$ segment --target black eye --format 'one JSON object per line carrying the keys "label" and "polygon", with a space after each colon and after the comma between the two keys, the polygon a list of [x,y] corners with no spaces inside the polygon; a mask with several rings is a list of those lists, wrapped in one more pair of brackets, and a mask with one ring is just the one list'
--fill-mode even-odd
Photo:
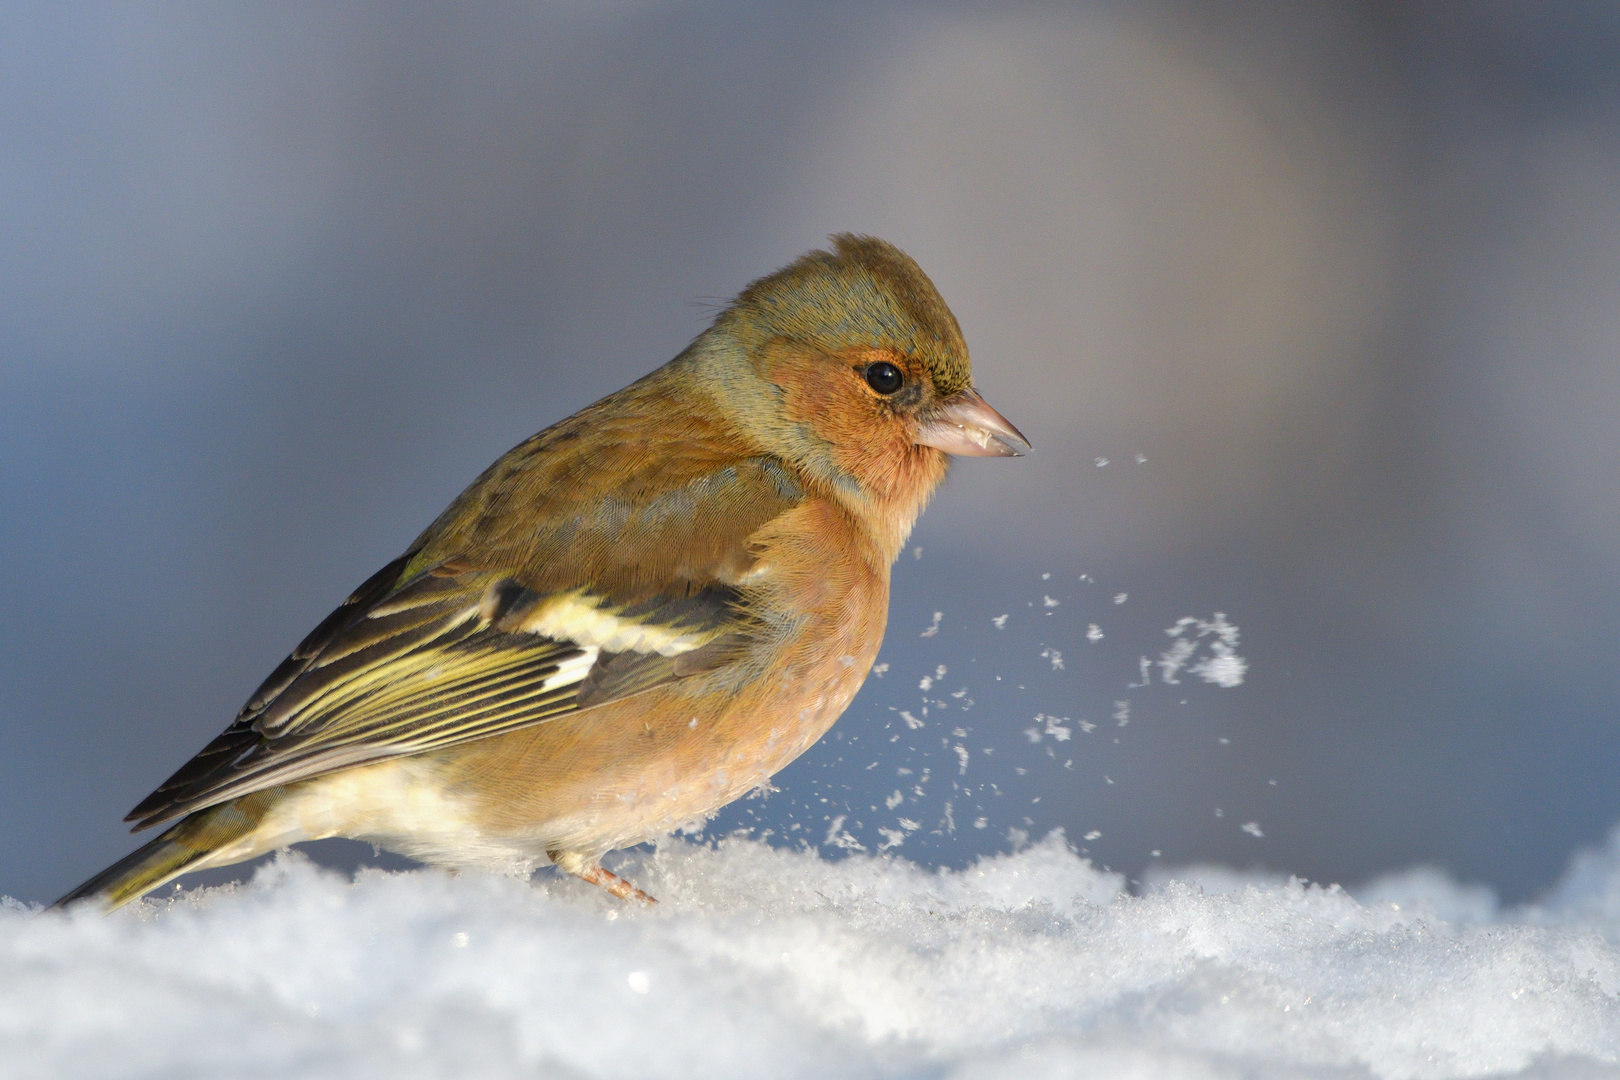
{"label": "black eye", "polygon": [[897,366],[888,362],[876,362],[865,368],[865,378],[869,386],[879,394],[890,395],[899,390],[904,382],[903,374]]}

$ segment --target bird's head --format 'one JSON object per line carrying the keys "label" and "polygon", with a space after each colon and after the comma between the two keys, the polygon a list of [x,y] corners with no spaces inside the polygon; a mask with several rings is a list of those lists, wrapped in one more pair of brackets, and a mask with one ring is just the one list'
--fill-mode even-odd
{"label": "bird's head", "polygon": [[749,285],[720,316],[698,351],[724,359],[726,392],[748,430],[770,448],[810,472],[880,502],[922,503],[944,475],[947,455],[1018,456],[1029,448],[1028,440],[973,389],[969,353],[954,315],[916,262],[893,245],[875,238],[840,233],[832,238],[831,251],[814,250],[780,270]]}

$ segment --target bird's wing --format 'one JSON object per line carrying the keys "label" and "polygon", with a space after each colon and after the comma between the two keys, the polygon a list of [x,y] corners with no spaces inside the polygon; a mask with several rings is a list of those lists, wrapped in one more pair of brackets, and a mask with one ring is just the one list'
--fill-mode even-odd
{"label": "bird's wing", "polygon": [[136,830],[261,789],[388,757],[415,754],[510,731],[627,696],[724,663],[744,650],[759,624],[745,601],[750,535],[799,499],[797,488],[769,461],[751,458],[672,477],[665,461],[658,491],[639,485],[633,507],[617,496],[575,504],[569,513],[552,513],[525,532],[501,518],[485,496],[471,501],[468,520],[435,527],[406,554],[376,574],[315,629],[252,696],[233,724],[130,813]]}

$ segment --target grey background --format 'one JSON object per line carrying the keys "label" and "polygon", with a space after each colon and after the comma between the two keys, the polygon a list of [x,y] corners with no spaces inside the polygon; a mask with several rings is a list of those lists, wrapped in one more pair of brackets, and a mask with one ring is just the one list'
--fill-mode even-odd
{"label": "grey background", "polygon": [[[708,831],[748,827],[824,843],[832,820],[868,849],[915,820],[899,854],[953,864],[1056,826],[1114,868],[1214,860],[1348,882],[1421,861],[1528,896],[1620,817],[1617,634],[1620,480],[1620,16],[1610,4],[669,5],[444,7],[187,5],[11,6],[0,18],[0,712],[0,893],[47,900],[130,848],[121,814],[220,728],[285,650],[509,445],[668,359],[706,324],[711,304],[840,230],[875,232],[913,252],[959,314],[985,395],[1037,443],[1035,457],[958,467],[897,568],[885,677],[873,680],[829,739]],[[1222,612],[1241,628],[1247,683],[1130,686],[1177,618]],[[1029,741],[1036,713],[1069,717],[1072,739]],[[360,846],[326,845],[322,857],[352,864]],[[916,732],[897,716],[939,701]]]}

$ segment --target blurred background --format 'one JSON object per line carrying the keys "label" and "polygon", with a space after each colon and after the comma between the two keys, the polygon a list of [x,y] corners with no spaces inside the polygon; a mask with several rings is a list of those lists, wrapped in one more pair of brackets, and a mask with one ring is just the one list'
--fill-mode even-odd
{"label": "blurred background", "polygon": [[[889,4],[35,5],[0,12],[0,794],[0,893],[46,901],[132,847],[121,815],[218,730],[292,644],[507,447],[670,358],[707,324],[714,303],[842,229],[878,234],[916,255],[959,315],[983,392],[1037,444],[1030,459],[960,463],[897,566],[885,665],[823,744],[707,828],[953,865],[1058,827],[1099,862],[1127,872],[1206,861],[1348,883],[1424,862],[1522,899],[1620,819],[1620,519],[1620,10],[1610,4],[1402,3]],[[1179,635],[1197,649],[1179,672],[1161,662],[1183,617],[1217,623],[1237,632]],[[1240,686],[1191,672],[1220,642],[1248,664]],[[370,849],[327,844],[321,857],[350,864]]]}

